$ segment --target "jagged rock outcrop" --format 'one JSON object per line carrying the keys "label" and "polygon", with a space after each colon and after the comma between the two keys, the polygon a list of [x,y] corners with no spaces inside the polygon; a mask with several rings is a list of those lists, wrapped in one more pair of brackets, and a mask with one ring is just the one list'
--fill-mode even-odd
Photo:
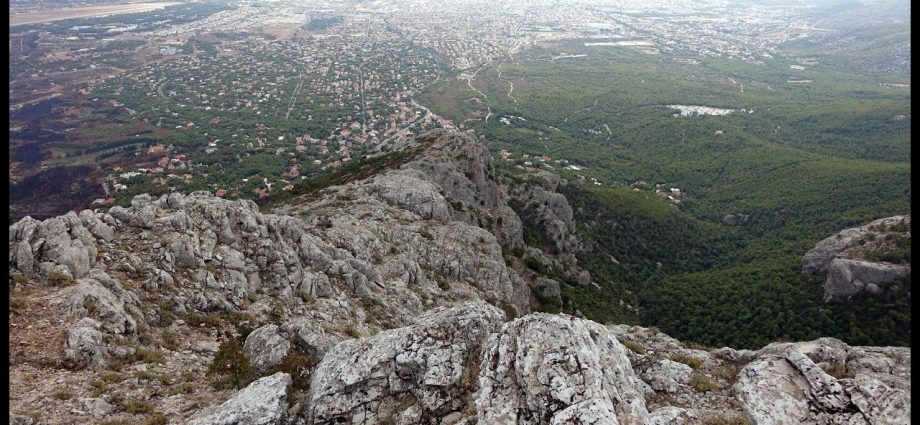
{"label": "jagged rock outcrop", "polygon": [[841,299],[846,300],[864,292],[874,295],[879,295],[891,287],[906,288],[909,295],[909,285],[904,285],[910,279],[910,264],[893,264],[877,261],[868,261],[867,254],[888,249],[899,240],[910,238],[910,215],[884,218],[859,227],[846,229],[821,241],[803,256],[803,272],[818,275],[826,273],[825,291],[824,300],[828,301]]}
{"label": "jagged rock outcrop", "polygon": [[309,395],[307,418],[311,424],[354,423],[375,423],[391,417],[399,424],[439,423],[439,418],[464,411],[468,408],[466,396],[475,388],[480,348],[490,334],[498,329],[504,315],[500,310],[482,301],[428,311],[411,326],[383,332],[370,338],[343,341],[327,353],[314,372]]}
{"label": "jagged rock outcrop", "polygon": [[420,170],[438,187],[449,203],[453,204],[452,215],[454,219],[490,230],[501,244],[509,246],[523,246],[522,228],[520,219],[508,205],[507,196],[497,182],[492,158],[487,149],[470,134],[443,130],[433,130],[417,137],[419,143],[428,144],[424,153],[406,164],[401,168]]}
{"label": "jagged rock outcrop", "polygon": [[271,425],[285,423],[287,416],[287,393],[292,381],[290,375],[282,372],[264,377],[252,383],[219,406],[205,410],[196,418],[188,423],[192,425]]}
{"label": "jagged rock outcrop", "polygon": [[604,424],[642,424],[648,420],[648,413],[639,380],[632,369],[626,350],[606,327],[593,322],[562,315],[535,313],[504,325],[497,336],[491,338],[482,360],[481,388],[476,404],[479,422],[493,424],[554,424],[577,423]]}
{"label": "jagged rock outcrop", "polygon": [[910,235],[910,214],[879,219],[862,226],[843,230],[821,241],[803,256],[803,273],[817,274],[827,271],[832,260],[836,258],[845,258],[858,260],[865,259],[864,254],[885,244],[887,235]]}
{"label": "jagged rock outcrop", "polygon": [[582,249],[582,242],[576,231],[573,211],[564,195],[555,191],[560,187],[568,183],[557,175],[543,170],[528,174],[526,182],[508,181],[507,186],[511,203],[521,215],[521,219],[540,234],[547,249],[547,253],[560,270],[565,270],[578,282],[585,285],[590,283],[590,273],[579,268],[575,255]]}
{"label": "jagged rock outcrop", "polygon": [[[761,350],[756,359],[742,369],[734,389],[743,408],[757,424],[782,424],[789,423],[812,424],[838,423],[857,424],[893,424],[910,422],[909,348],[883,347],[851,347],[841,341],[830,338],[823,338],[812,342],[773,344]],[[833,377],[823,369],[833,371],[841,376]]]}
{"label": "jagged rock outcrop", "polygon": [[878,295],[885,291],[891,286],[909,287],[911,267],[899,265],[837,258],[830,262],[825,287],[825,301],[836,299],[848,299],[863,292],[867,292],[873,295]]}

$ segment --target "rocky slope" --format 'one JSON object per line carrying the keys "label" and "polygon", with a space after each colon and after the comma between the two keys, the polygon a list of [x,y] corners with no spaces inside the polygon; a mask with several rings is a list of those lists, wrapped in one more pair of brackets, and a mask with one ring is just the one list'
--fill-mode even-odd
{"label": "rocky slope", "polygon": [[[535,275],[514,252],[523,250],[523,220],[546,228],[546,251],[527,248],[528,256],[561,268],[588,284],[591,276],[577,269],[574,253],[580,248],[567,202],[554,191],[561,182],[552,175],[533,179],[538,185],[503,185],[497,181],[489,153],[468,134],[437,131],[419,137],[407,159],[376,174],[359,176],[263,212],[252,202],[223,200],[204,192],[136,197],[129,207],[74,213],[41,221],[26,218],[10,226],[10,421],[17,424],[114,423],[277,424],[371,423],[394,424],[592,424],[693,423],[735,420],[759,423],[897,423],[909,417],[909,348],[850,347],[836,340],[768,346],[758,352],[691,349],[649,328],[603,325],[571,316],[530,312],[559,294],[558,282]],[[508,204],[519,201],[521,218]]]}
{"label": "rocky slope", "polygon": [[889,217],[877,220],[860,227],[846,229],[821,241],[803,257],[803,272],[816,275],[826,275],[825,288],[825,301],[838,300],[846,300],[864,292],[873,295],[878,295],[894,287],[904,288],[908,297],[910,293],[910,261],[889,262],[897,258],[893,254],[905,246],[909,253],[910,229],[910,215]]}

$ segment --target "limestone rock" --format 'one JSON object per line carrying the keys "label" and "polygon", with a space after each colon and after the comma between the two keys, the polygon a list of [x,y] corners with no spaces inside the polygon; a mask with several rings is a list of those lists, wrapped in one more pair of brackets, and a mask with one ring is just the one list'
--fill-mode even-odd
{"label": "limestone rock", "polygon": [[62,291],[62,297],[59,302],[65,312],[75,317],[81,318],[91,316],[98,318],[101,322],[104,329],[110,332],[121,334],[126,333],[134,333],[136,329],[136,320],[125,311],[125,303],[97,280],[89,278],[78,279],[77,284]]}
{"label": "limestone rock", "polygon": [[289,374],[280,372],[273,375],[261,378],[240,391],[231,398],[217,407],[206,409],[194,419],[189,422],[190,425],[271,425],[283,423],[287,415],[287,393],[292,380]]}
{"label": "limestone rock", "polygon": [[475,386],[479,349],[490,333],[496,331],[503,318],[502,312],[493,306],[482,302],[470,302],[447,308],[434,309],[420,316],[415,324],[402,328],[382,332],[370,338],[342,341],[327,353],[313,374],[306,413],[308,422],[313,424],[350,423],[373,423],[401,412],[410,412],[411,418],[404,418],[409,423],[437,423],[434,419],[465,409],[466,396]]}
{"label": "limestone rock", "polygon": [[[889,234],[906,234],[909,238],[910,214],[879,219],[862,226],[843,230],[821,241],[803,256],[803,273],[819,274],[827,271],[832,260],[836,258],[845,258],[859,260],[863,259],[864,253],[884,243],[885,237]],[[873,240],[866,242],[867,238],[870,234],[874,235]],[[906,225],[906,231],[897,228]]]}
{"label": "limestone rock", "polygon": [[[910,369],[904,362],[907,348],[874,351],[865,347],[850,347],[829,337],[814,341],[789,344],[774,344],[763,349],[755,360],[741,370],[734,391],[743,408],[757,424],[783,424],[787,423],[816,424],[838,423],[854,424],[909,423],[909,384],[904,376],[905,369]],[[822,370],[815,361],[841,358],[845,358],[847,374],[856,374],[853,378],[835,378]],[[856,363],[855,358],[859,358],[860,362],[883,365],[879,371],[870,371]],[[898,365],[900,376],[890,374],[893,365]],[[783,354],[775,354],[781,349]]]}
{"label": "limestone rock", "polygon": [[482,360],[480,380],[481,389],[476,403],[480,423],[499,424],[591,423],[628,424],[641,424],[647,422],[649,418],[639,380],[633,370],[625,349],[606,327],[593,322],[568,316],[534,313],[503,325],[500,333],[492,337]]}
{"label": "limestone rock", "polygon": [[648,383],[655,391],[676,392],[681,385],[686,385],[689,381],[692,368],[685,364],[666,359],[663,359],[652,366],[644,370],[641,375],[643,380]]}
{"label": "limestone rock", "polygon": [[103,335],[100,331],[100,323],[92,318],[86,317],[78,321],[66,331],[65,340],[64,361],[65,367],[76,368],[87,368],[96,365],[104,366],[106,362],[104,356],[105,350],[102,345],[103,341]]}
{"label": "limestone rock", "polygon": [[828,274],[825,284],[825,301],[836,299],[848,299],[865,291],[875,294],[879,294],[891,286],[907,284],[910,279],[911,267],[891,264],[843,259],[838,258],[830,261]]}
{"label": "limestone rock", "polygon": [[277,325],[270,324],[262,327],[250,333],[247,337],[243,347],[244,354],[249,358],[254,369],[262,373],[268,372],[271,368],[281,363],[281,360],[291,351],[291,343],[279,334]]}

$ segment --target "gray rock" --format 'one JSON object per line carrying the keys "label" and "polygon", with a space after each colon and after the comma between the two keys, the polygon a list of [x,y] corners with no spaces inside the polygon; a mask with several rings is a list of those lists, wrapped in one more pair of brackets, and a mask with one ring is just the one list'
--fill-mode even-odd
{"label": "gray rock", "polygon": [[244,354],[249,358],[253,368],[262,373],[265,373],[275,366],[281,363],[282,359],[291,352],[291,346],[290,342],[280,335],[279,330],[277,325],[270,324],[262,327],[250,333],[247,337],[243,347]]}
{"label": "gray rock", "polygon": [[101,322],[104,330],[119,334],[136,332],[136,320],[126,313],[124,301],[115,296],[112,292],[102,285],[95,279],[86,278],[78,280],[76,285],[67,288],[62,291],[62,297],[59,302],[64,312],[74,317],[81,318],[91,316],[98,318]]}
{"label": "gray rock", "polygon": [[64,342],[64,366],[75,369],[90,368],[97,365],[104,367],[106,363],[104,355],[106,351],[103,345],[103,335],[100,331],[100,323],[93,319],[86,317],[78,321],[67,330]]}
{"label": "gray rock", "polygon": [[321,361],[325,354],[329,350],[342,340],[341,336],[326,332],[321,328],[316,327],[313,322],[304,318],[299,318],[287,322],[281,325],[279,332],[290,342],[295,350],[306,354],[313,358],[315,362]]}
{"label": "gray rock", "polygon": [[[788,344],[774,344],[761,350],[757,358],[742,369],[733,391],[744,410],[758,424],[782,424],[789,423],[812,424],[882,424],[909,423],[909,374],[905,361],[909,361],[908,348],[886,350],[875,347],[850,347],[828,337],[816,341]],[[825,372],[813,361],[813,357],[834,360],[842,357],[847,359],[846,370],[856,378],[836,379]],[[884,365],[875,370],[864,367],[865,364]],[[901,376],[890,374],[896,364]],[[848,352],[841,356],[840,350]],[[775,354],[782,349],[782,355]]]}
{"label": "gray rock", "polygon": [[289,374],[280,372],[273,375],[261,378],[240,391],[231,398],[217,407],[213,407],[205,410],[189,422],[190,425],[271,425],[283,423],[287,418],[287,394],[292,381]]}
{"label": "gray rock", "polygon": [[79,401],[82,410],[86,412],[94,418],[98,420],[103,418],[114,411],[115,407],[102,398],[81,398]]}
{"label": "gray rock", "polygon": [[606,327],[593,322],[568,316],[534,313],[503,325],[500,333],[492,337],[482,360],[480,380],[481,388],[476,404],[480,422],[492,424],[583,423],[638,424],[647,422],[649,418],[641,388],[641,383],[633,370],[625,349]]}
{"label": "gray rock", "polygon": [[681,385],[686,385],[689,381],[690,376],[692,372],[692,368],[685,364],[666,359],[662,359],[648,368],[641,372],[642,379],[650,385],[655,391],[663,391],[672,393],[677,392]]}
{"label": "gray rock", "polygon": [[891,286],[900,286],[908,283],[910,279],[911,267],[907,266],[853,260],[837,258],[830,261],[828,274],[825,284],[825,290],[824,301],[830,301],[836,299],[849,299],[865,291],[879,293]]}
{"label": "gray rock", "polygon": [[[886,228],[904,223],[909,228],[910,222],[910,215],[896,216],[875,220],[863,226],[843,230],[821,241],[803,256],[803,273],[818,274],[827,271],[832,260],[836,258],[863,259],[862,255],[866,250],[884,242],[884,236],[890,233],[901,233],[899,232],[889,232]],[[870,233],[876,235],[874,243],[864,244],[865,240]],[[905,235],[909,236],[909,229]]]}
{"label": "gray rock", "polygon": [[503,315],[496,307],[480,302],[462,304],[451,308],[438,308],[425,313],[411,326],[382,332],[370,338],[343,341],[327,353],[314,372],[309,395],[309,408],[306,412],[308,423],[323,424],[346,422],[355,423],[374,423],[415,406],[414,412],[419,416],[404,419],[410,423],[419,423],[422,417],[440,417],[465,408],[467,394],[474,389],[476,380],[475,365],[478,361],[479,345],[500,325]]}

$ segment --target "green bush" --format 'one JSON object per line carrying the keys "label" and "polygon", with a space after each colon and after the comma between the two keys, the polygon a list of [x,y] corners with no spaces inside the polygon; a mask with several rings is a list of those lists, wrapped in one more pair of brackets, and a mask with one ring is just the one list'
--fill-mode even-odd
{"label": "green bush", "polygon": [[254,373],[249,360],[244,354],[241,346],[237,338],[227,337],[220,345],[217,353],[207,371],[207,375],[212,376],[217,376],[225,380],[235,388],[241,388],[250,383],[254,378]]}

